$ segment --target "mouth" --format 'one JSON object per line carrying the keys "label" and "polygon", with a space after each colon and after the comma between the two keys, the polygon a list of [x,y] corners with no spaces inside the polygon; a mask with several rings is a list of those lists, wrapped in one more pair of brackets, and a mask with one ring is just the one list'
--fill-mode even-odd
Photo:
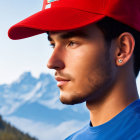
{"label": "mouth", "polygon": [[55,78],[57,82],[57,86],[60,87],[66,85],[70,80],[60,77],[55,77]]}

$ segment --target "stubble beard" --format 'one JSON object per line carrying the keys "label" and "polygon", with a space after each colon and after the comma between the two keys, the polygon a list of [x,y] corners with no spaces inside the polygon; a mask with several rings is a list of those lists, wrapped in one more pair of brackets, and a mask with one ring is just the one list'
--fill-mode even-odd
{"label": "stubble beard", "polygon": [[92,79],[92,76],[89,80],[91,84],[92,93],[90,97],[87,100],[87,102],[92,102],[94,103],[99,102],[103,100],[108,96],[109,92],[109,91],[113,85],[114,81],[114,72],[111,57],[110,59],[109,49],[107,49],[105,56],[105,63],[101,65],[101,68],[103,72],[104,70],[103,74],[101,71],[102,75],[101,74],[99,79],[101,80],[94,81],[96,80]]}

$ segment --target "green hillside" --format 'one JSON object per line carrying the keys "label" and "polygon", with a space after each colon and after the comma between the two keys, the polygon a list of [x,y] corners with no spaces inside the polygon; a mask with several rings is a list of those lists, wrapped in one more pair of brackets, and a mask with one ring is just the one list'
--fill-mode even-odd
{"label": "green hillside", "polygon": [[14,127],[12,126],[8,123],[2,120],[2,118],[0,115],[0,140],[38,140],[35,138],[30,137],[28,134],[25,134]]}

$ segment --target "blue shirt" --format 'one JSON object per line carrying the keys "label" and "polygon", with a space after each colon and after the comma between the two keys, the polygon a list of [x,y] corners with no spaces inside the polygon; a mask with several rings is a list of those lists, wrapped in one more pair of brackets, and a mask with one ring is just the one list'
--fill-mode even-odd
{"label": "blue shirt", "polygon": [[140,140],[140,100],[136,100],[136,101],[132,103],[121,112],[112,119],[106,123],[105,124],[94,127],[93,127],[89,124],[80,130],[76,132],[64,140]]}

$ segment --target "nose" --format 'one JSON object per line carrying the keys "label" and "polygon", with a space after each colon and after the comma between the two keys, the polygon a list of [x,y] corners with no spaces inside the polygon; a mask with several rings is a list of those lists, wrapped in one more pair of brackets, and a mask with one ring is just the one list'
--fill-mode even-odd
{"label": "nose", "polygon": [[61,49],[55,48],[47,64],[47,66],[49,69],[53,69],[58,70],[64,69],[65,65],[64,64],[64,59],[63,55],[64,57],[63,52]]}

